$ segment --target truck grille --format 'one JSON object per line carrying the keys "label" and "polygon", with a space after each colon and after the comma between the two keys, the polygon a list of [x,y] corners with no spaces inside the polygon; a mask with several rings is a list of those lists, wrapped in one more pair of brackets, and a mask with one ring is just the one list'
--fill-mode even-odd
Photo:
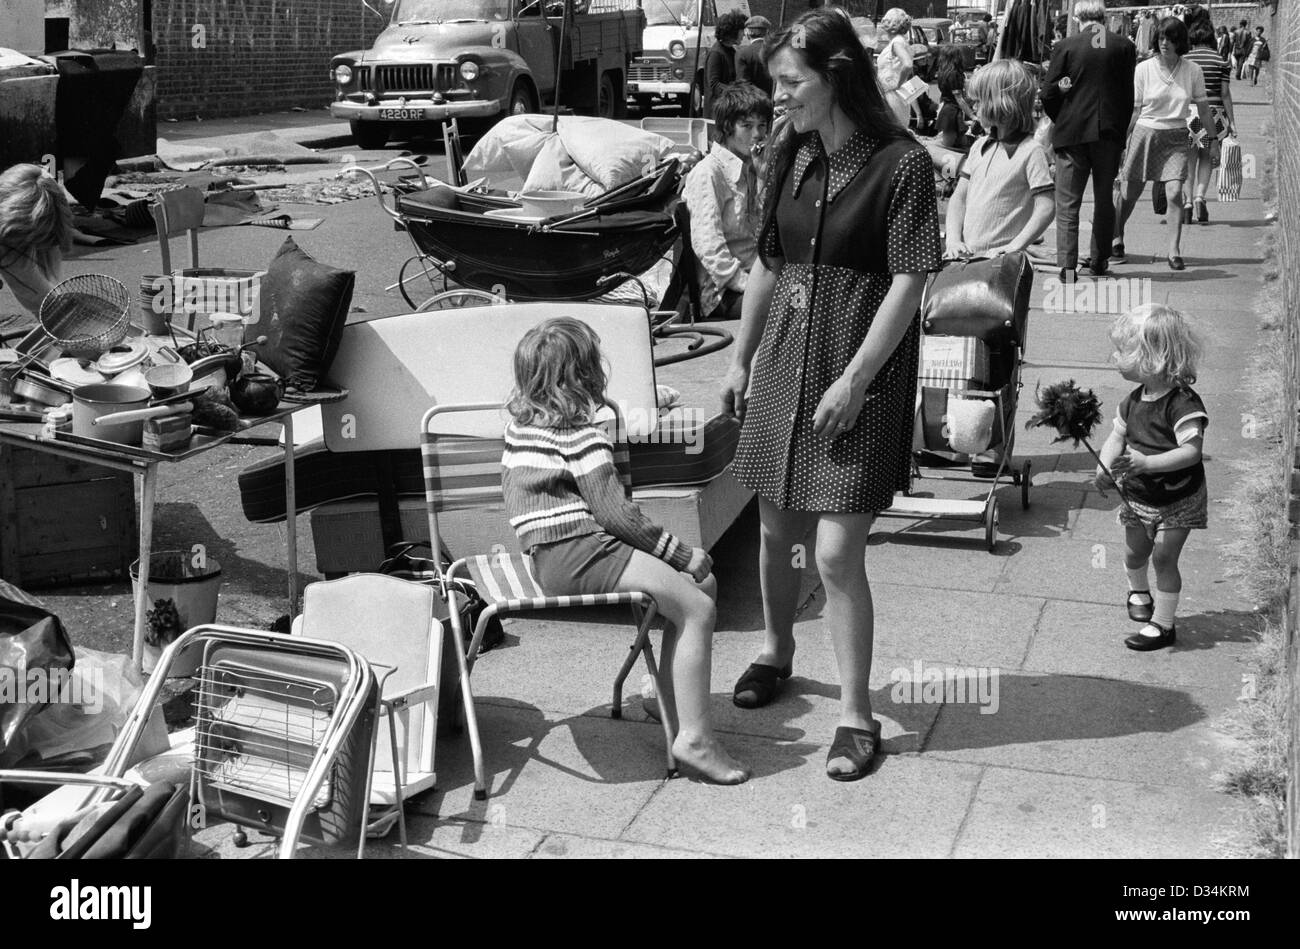
{"label": "truck grille", "polygon": [[[387,65],[375,65],[373,91],[378,94],[395,92],[406,93],[448,91],[457,88],[457,66],[453,63],[439,64]],[[369,86],[369,66],[363,80],[363,86]]]}
{"label": "truck grille", "polygon": [[669,67],[651,64],[634,64],[629,67],[628,74],[628,81],[657,82],[671,80]]}

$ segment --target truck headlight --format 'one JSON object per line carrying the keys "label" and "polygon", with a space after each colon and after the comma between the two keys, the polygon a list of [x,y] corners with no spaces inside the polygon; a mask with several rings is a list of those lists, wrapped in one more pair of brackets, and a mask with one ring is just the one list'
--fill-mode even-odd
{"label": "truck headlight", "polygon": [[479,74],[479,65],[472,61],[466,61],[461,63],[459,70],[461,78],[467,82],[475,80]]}
{"label": "truck headlight", "polygon": [[335,81],[341,85],[346,85],[351,82],[353,74],[351,66],[345,65],[340,65],[334,68],[333,74]]}
{"label": "truck headlight", "polygon": [[686,48],[684,43],[680,40],[674,40],[669,43],[668,50],[669,57],[672,59],[681,59],[685,57],[686,53]]}

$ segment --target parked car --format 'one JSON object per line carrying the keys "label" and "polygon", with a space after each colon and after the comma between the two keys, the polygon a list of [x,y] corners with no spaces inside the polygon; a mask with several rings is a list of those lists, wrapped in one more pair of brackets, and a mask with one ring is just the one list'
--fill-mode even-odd
{"label": "parked car", "polygon": [[[921,21],[914,21],[909,32],[908,40],[913,59],[913,69],[915,74],[927,82],[931,81],[933,58],[932,45],[925,32],[916,24]],[[875,57],[885,48],[888,37],[866,17],[854,17],[852,22],[859,39],[874,61]]]}
{"label": "parked car", "polygon": [[913,21],[913,26],[922,30],[930,46],[934,49],[942,45],[951,44],[957,46],[962,52],[964,68],[969,71],[988,61],[987,45],[980,43],[977,31],[971,29],[963,30],[957,27],[953,20],[945,18],[920,18]]}

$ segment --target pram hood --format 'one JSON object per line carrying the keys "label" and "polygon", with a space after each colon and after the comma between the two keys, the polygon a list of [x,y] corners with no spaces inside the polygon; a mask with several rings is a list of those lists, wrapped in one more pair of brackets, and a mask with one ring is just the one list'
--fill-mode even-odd
{"label": "pram hood", "polygon": [[481,138],[464,161],[464,171],[470,181],[483,176],[492,188],[527,191],[556,190],[576,192],[593,197],[644,176],[669,154],[674,144],[668,138],[611,120],[580,116],[559,116],[558,131],[552,131],[554,118],[541,115],[515,115],[500,121]]}

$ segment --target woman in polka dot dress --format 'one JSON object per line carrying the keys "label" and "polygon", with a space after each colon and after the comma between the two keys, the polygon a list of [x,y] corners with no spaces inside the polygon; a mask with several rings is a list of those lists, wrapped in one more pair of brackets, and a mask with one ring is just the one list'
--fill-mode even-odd
{"label": "woman in polka dot dress", "polygon": [[775,102],[789,117],[774,144],[760,249],[745,295],[735,360],[724,384],[723,403],[744,422],[733,470],[759,496],[762,531],[760,566],[766,622],[765,649],[736,684],[734,703],[748,709],[769,703],[792,672],[793,622],[800,586],[797,549],[817,527],[815,560],[827,593],[827,613],[841,678],[841,718],[828,755],[827,772],[836,781],[865,777],[880,746],[880,723],[873,718],[868,687],[874,633],[872,600],[865,570],[865,549],[874,514],[890,506],[895,492],[908,485],[919,338],[919,305],[927,272],[939,269],[941,256],[932,164],[924,148],[907,136],[878,92],[871,65],[849,22],[833,12],[810,11],[769,45],[767,63],[775,84]]}

